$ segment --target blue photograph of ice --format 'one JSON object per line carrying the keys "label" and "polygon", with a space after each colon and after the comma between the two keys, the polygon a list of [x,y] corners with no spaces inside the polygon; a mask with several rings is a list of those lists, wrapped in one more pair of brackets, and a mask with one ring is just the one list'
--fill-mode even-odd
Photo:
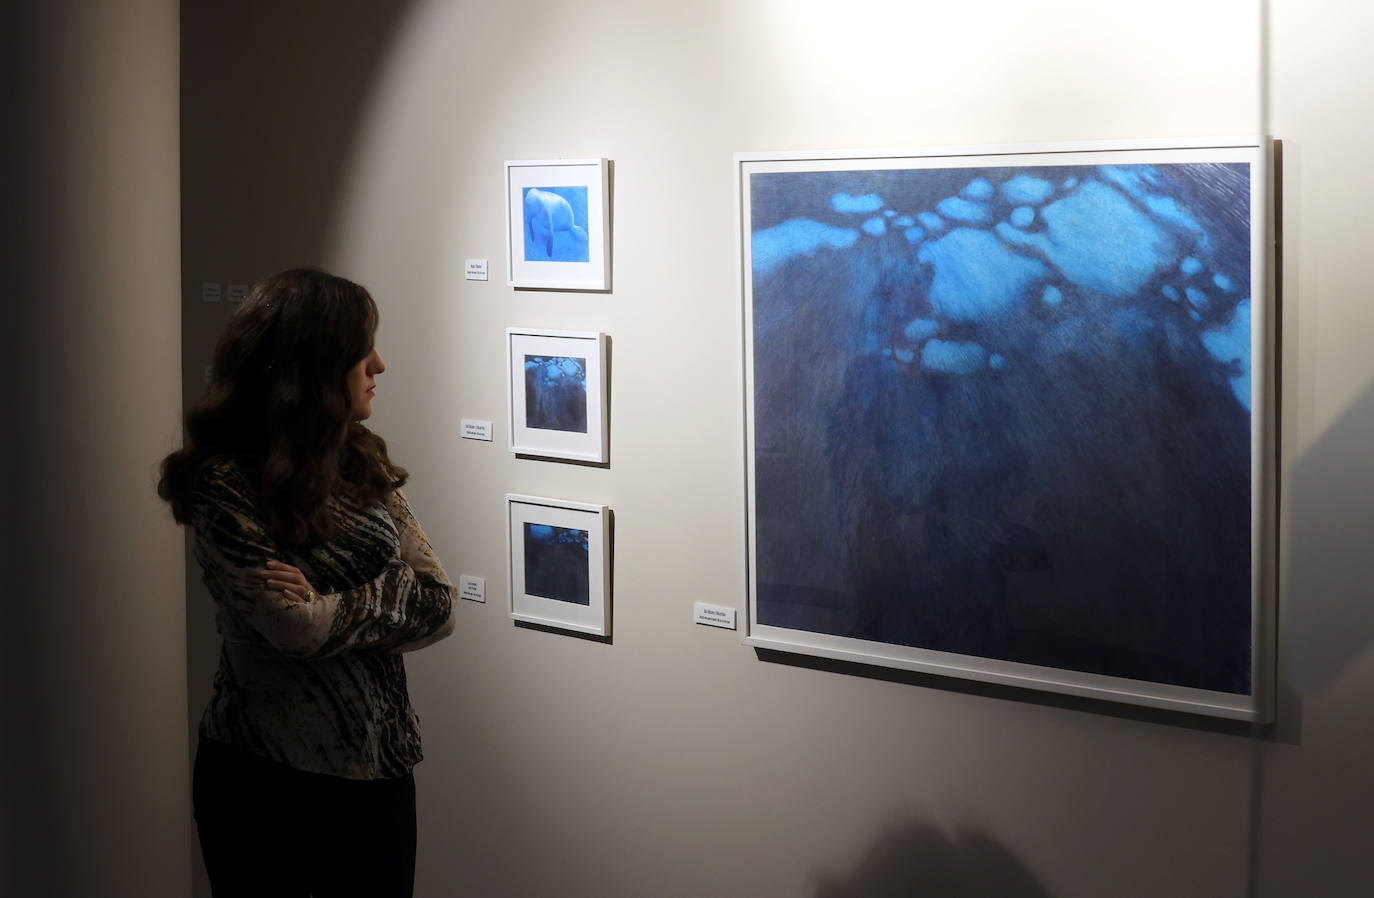
{"label": "blue photograph of ice", "polygon": [[563,186],[557,187],[523,188],[524,240],[524,261],[583,262],[589,262],[587,186]]}
{"label": "blue photograph of ice", "polygon": [[587,433],[587,403],[586,358],[572,357],[524,355],[526,427],[580,433]]}
{"label": "blue photograph of ice", "polygon": [[524,522],[524,589],[527,594],[578,605],[589,606],[589,534],[587,530]]}
{"label": "blue photograph of ice", "polygon": [[1004,661],[1244,695],[1251,693],[1251,170],[1247,163],[1197,163],[754,173],[749,181],[752,270],[752,373],[756,610],[759,624]]}

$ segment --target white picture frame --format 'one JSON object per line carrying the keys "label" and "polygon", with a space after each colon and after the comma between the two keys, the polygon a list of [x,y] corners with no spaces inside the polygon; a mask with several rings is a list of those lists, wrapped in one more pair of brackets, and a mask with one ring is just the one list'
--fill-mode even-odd
{"label": "white picture frame", "polygon": [[508,614],[511,620],[606,638],[610,633],[610,554],[607,506],[518,494],[505,495],[509,594]]}
{"label": "white picture frame", "polygon": [[609,291],[611,286],[609,211],[609,159],[602,158],[558,160],[509,160],[505,162],[507,284],[512,287],[577,291]]}
{"label": "white picture frame", "polygon": [[506,330],[509,448],[512,453],[601,464],[607,462],[609,426],[607,413],[606,336],[601,332],[549,330],[511,327]]}
{"label": "white picture frame", "polygon": [[[746,645],[1195,714],[1265,722],[1274,714],[1275,512],[1271,140],[1245,138],[737,154],[734,160],[741,306],[748,604]],[[1093,396],[1110,394],[1121,401],[1093,407]],[[1101,499],[1121,487],[1130,503]],[[1205,424],[1224,436],[1200,439]]]}

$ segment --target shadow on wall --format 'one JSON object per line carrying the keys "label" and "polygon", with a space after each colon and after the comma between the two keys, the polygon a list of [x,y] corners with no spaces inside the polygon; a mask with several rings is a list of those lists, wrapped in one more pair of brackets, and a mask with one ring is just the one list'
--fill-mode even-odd
{"label": "shadow on wall", "polygon": [[[414,0],[380,0],[346,5],[326,0],[211,2],[181,2],[181,128],[182,279],[189,296],[201,281],[254,280],[286,267],[324,263],[337,220],[352,159],[362,141],[369,104]],[[194,751],[195,730],[210,693],[220,643],[213,620],[213,607],[196,562],[188,557],[186,627],[189,736]],[[183,310],[183,370],[198,372],[207,361],[230,306],[192,303]],[[197,846],[193,850],[193,896],[209,896]],[[184,385],[185,404],[198,400],[203,384],[194,375]]]}
{"label": "shadow on wall", "polygon": [[182,179],[186,277],[190,281],[227,264],[262,269],[242,274],[265,275],[284,266],[321,263],[338,214],[343,186],[378,76],[413,0],[389,0],[360,4],[339,4],[323,0],[302,0],[292,3],[182,3]]}
{"label": "shadow on wall", "polygon": [[1374,642],[1374,462],[1374,386],[1372,382],[1341,416],[1294,465],[1286,500],[1290,502],[1291,550],[1288,582],[1292,595],[1280,596],[1280,604],[1286,606],[1284,636],[1290,638],[1285,676],[1303,694],[1319,694],[1332,685]]}
{"label": "shadow on wall", "polygon": [[1011,898],[1049,898],[1049,894],[1019,859],[1000,844],[981,832],[966,830],[950,835],[930,824],[912,822],[891,830],[878,839],[852,872],[836,876],[823,876],[814,898],[911,898],[916,895],[937,898],[983,898],[987,896],[1007,896]]}

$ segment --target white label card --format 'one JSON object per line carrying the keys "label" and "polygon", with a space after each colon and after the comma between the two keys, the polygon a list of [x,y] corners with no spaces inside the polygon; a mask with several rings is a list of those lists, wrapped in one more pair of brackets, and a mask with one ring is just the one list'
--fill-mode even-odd
{"label": "white label card", "polygon": [[212,302],[216,303],[222,301],[222,285],[219,283],[203,282],[202,287],[202,298],[203,302]]}
{"label": "white label card", "polygon": [[227,287],[227,297],[229,302],[241,302],[247,297],[250,287],[246,284],[229,284]]}
{"label": "white label card", "polygon": [[732,607],[714,605],[696,601],[694,605],[694,619],[697,624],[723,628],[732,630],[736,629],[736,609]]}
{"label": "white label card", "polygon": [[465,439],[492,441],[492,421],[469,419],[461,419],[461,437]]}
{"label": "white label card", "polygon": [[484,281],[488,280],[488,268],[486,259],[465,259],[465,279]]}
{"label": "white label card", "polygon": [[485,603],[485,578],[476,577],[460,574],[459,594],[462,599],[481,603]]}

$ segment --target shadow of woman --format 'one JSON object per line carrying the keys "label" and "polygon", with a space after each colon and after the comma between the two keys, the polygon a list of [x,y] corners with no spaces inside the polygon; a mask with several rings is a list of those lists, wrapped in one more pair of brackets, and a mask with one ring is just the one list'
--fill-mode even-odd
{"label": "shadow of woman", "polygon": [[852,871],[838,876],[824,875],[814,894],[816,898],[912,898],[917,895],[932,898],[1051,898],[1048,892],[1014,854],[986,834],[971,829],[949,834],[934,825],[912,821],[889,830],[876,841]]}

